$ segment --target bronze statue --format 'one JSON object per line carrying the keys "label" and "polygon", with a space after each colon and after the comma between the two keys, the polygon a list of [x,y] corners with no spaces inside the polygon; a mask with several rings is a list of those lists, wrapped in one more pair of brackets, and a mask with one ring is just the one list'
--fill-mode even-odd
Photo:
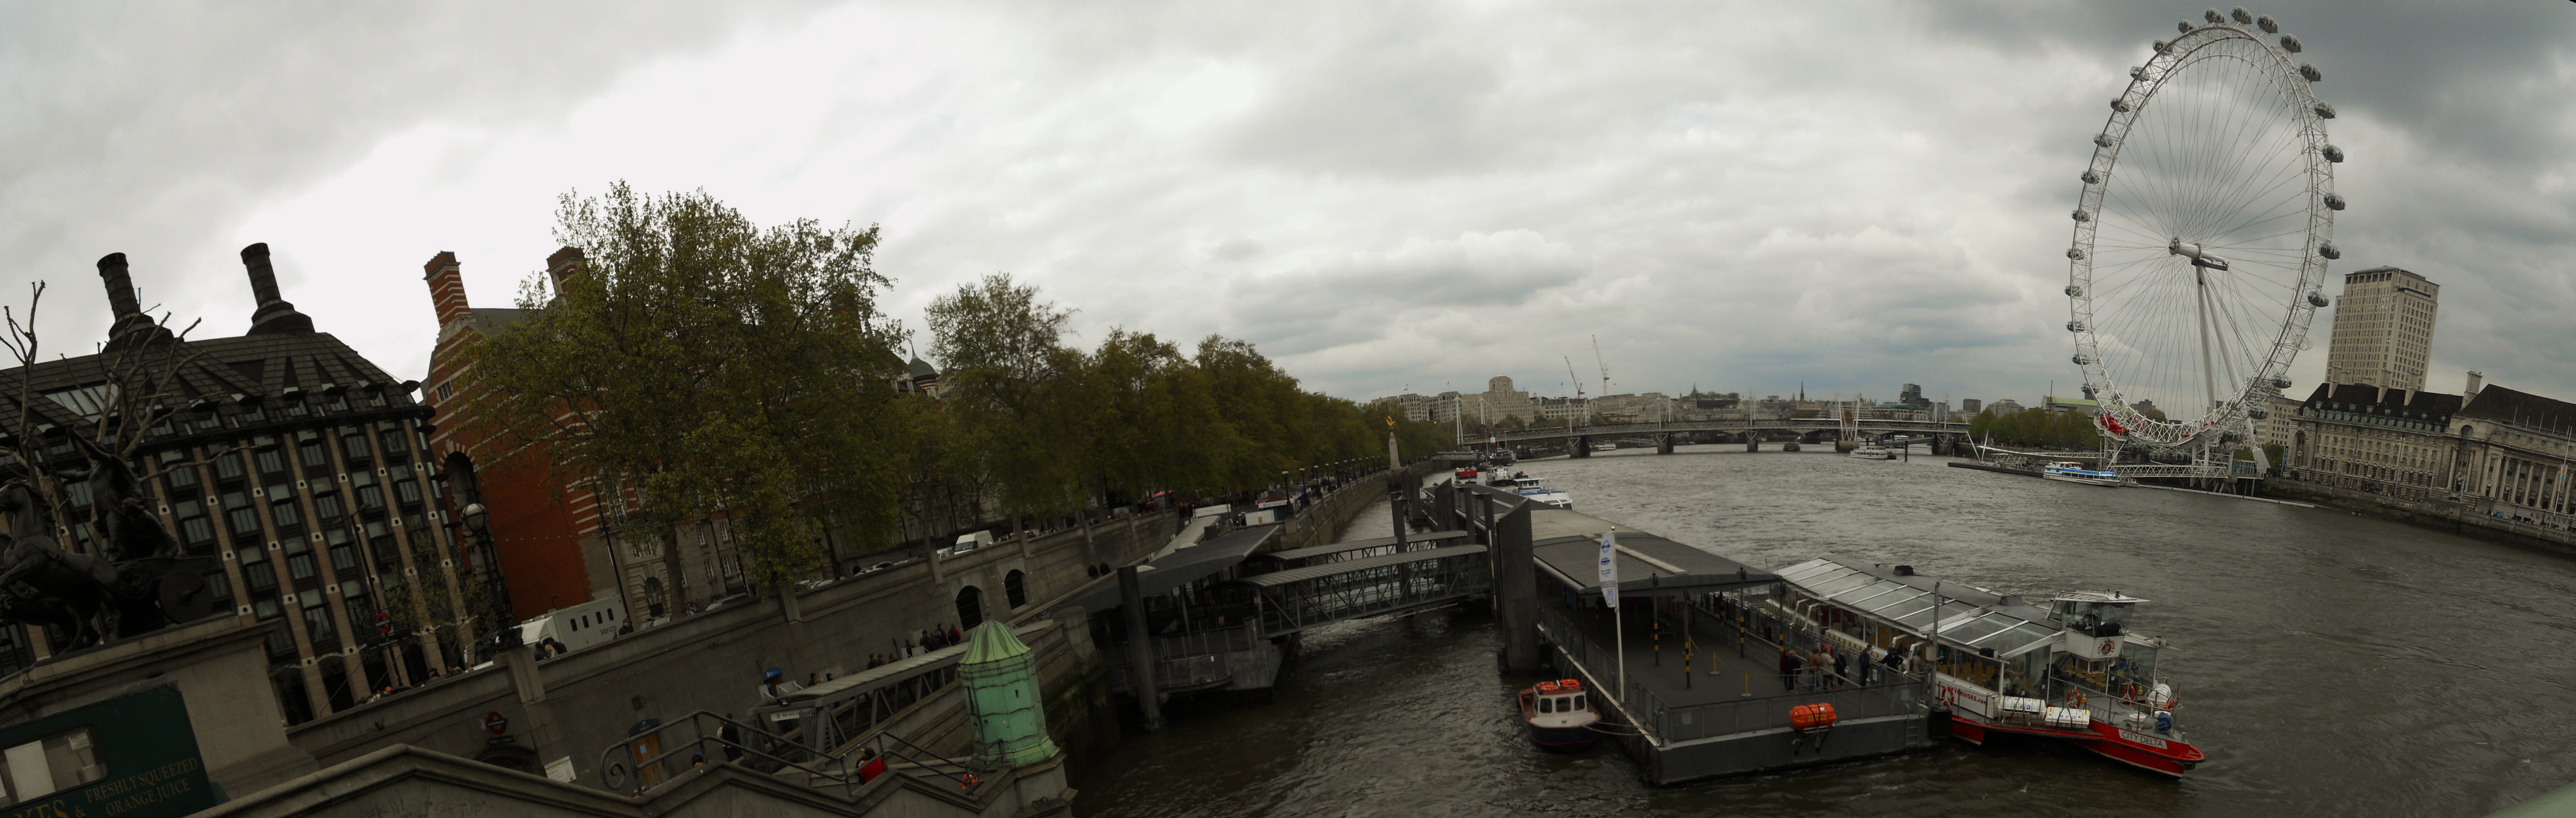
{"label": "bronze statue", "polygon": [[62,476],[66,480],[88,479],[94,503],[106,512],[103,517],[105,547],[100,550],[109,558],[118,562],[165,556],[176,556],[173,539],[143,502],[146,495],[141,477],[125,459],[80,435],[68,436],[85,451],[94,465],[87,474]]}
{"label": "bronze statue", "polygon": [[12,531],[0,545],[0,587],[13,595],[44,600],[13,607],[10,613],[43,611],[53,604],[69,612],[76,627],[69,650],[87,647],[117,634],[121,614],[114,590],[119,575],[115,565],[99,556],[67,553],[47,533],[53,528],[50,510],[23,478],[0,483],[0,512],[10,513]]}

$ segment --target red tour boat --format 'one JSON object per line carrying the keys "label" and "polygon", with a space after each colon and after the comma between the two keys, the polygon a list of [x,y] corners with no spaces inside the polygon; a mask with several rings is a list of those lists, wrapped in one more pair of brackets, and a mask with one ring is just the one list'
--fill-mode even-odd
{"label": "red tour boat", "polygon": [[1601,718],[1579,679],[1543,681],[1521,691],[1518,696],[1522,717],[1529,728],[1532,740],[1541,747],[1552,749],[1579,749],[1595,743],[1597,735],[1592,726]]}
{"label": "red tour boat", "polygon": [[1764,604],[1792,629],[1823,633],[1825,640],[1888,658],[1884,663],[1925,681],[1938,706],[1949,714],[1949,735],[1980,745],[1999,733],[2061,739],[2125,764],[2179,778],[2206,758],[2188,739],[2174,717],[2181,702],[2157,671],[2164,640],[2126,631],[2130,615],[2143,600],[2118,593],[2076,592],[2059,595],[2040,606],[1968,584],[1916,575],[1911,566],[1858,564],[1818,558],[1780,571],[1788,593]]}

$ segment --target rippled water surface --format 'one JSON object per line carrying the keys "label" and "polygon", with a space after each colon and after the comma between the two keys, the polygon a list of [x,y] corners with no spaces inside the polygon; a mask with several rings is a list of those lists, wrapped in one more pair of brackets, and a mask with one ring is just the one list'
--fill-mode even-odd
{"label": "rippled water surface", "polygon": [[[2105,489],[1948,467],[1918,451],[1910,462],[1859,461],[1827,452],[1750,454],[1710,445],[1659,457],[1644,449],[1520,465],[1573,492],[1578,510],[1773,569],[1824,554],[1871,563],[1900,563],[2004,592],[2114,590],[2148,599],[2132,628],[2174,641],[2160,662],[2182,698],[2185,726],[2211,759],[2181,782],[2124,770],[2087,752],[2040,741],[1963,745],[1837,766],[1671,787],[1640,785],[1630,762],[1607,745],[1578,757],[1537,753],[1520,733],[1507,695],[1530,680],[1498,674],[1491,617],[1460,608],[1343,624],[1313,632],[1270,703],[1180,702],[1163,733],[1131,736],[1077,785],[1079,814],[1106,816],[1582,815],[2206,815],[2210,816],[2481,815],[2576,780],[2576,592],[2576,562],[2338,512],[2144,489]],[[1376,536],[1389,525],[1383,505],[1354,522],[1351,536]]]}

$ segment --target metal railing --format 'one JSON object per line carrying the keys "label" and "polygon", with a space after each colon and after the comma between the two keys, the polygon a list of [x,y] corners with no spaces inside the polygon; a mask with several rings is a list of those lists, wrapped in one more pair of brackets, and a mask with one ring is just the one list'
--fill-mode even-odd
{"label": "metal railing", "polygon": [[[1659,744],[1790,727],[1790,707],[1794,704],[1832,703],[1839,719],[1858,719],[1908,714],[1921,708],[1922,688],[1920,680],[1888,670],[1882,678],[1886,681],[1868,685],[1849,684],[1833,690],[1767,692],[1735,700],[1692,705],[1671,705],[1634,677],[1621,684],[1615,674],[1617,655],[1596,643],[1558,613],[1540,616],[1540,627],[1546,638],[1595,675],[1596,686],[1619,688],[1614,695],[1642,724],[1637,725]],[[1777,674],[1761,674],[1768,680]]]}
{"label": "metal railing", "polygon": [[[603,790],[640,794],[677,778],[680,773],[703,764],[735,762],[765,773],[795,770],[844,788],[844,797],[887,771],[921,778],[954,781],[963,789],[971,789],[977,780],[956,760],[943,757],[899,736],[880,731],[832,756],[813,753],[797,743],[793,734],[771,734],[756,724],[743,723],[703,710],[639,732],[602,750],[595,768]],[[684,725],[693,735],[666,743]],[[956,767],[956,773],[942,772],[941,767]]]}

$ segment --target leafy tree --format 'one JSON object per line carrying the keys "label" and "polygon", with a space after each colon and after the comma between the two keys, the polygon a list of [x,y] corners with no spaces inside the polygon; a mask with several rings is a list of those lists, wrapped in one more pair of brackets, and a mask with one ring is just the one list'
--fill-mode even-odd
{"label": "leafy tree", "polygon": [[877,313],[876,297],[889,283],[871,267],[877,229],[827,228],[807,219],[764,228],[704,192],[645,196],[620,183],[599,199],[562,196],[555,237],[583,254],[582,266],[551,293],[540,279],[523,285],[520,305],[531,317],[470,351],[472,412],[507,460],[539,457],[570,484],[589,483],[612,503],[629,487],[633,511],[620,516],[640,556],[658,541],[677,606],[688,602],[675,527],[685,521],[726,515],[749,573],[762,585],[777,585],[820,564],[816,524],[830,519],[872,530],[894,523],[903,451],[895,445],[892,380],[902,373],[893,350],[902,328]]}

